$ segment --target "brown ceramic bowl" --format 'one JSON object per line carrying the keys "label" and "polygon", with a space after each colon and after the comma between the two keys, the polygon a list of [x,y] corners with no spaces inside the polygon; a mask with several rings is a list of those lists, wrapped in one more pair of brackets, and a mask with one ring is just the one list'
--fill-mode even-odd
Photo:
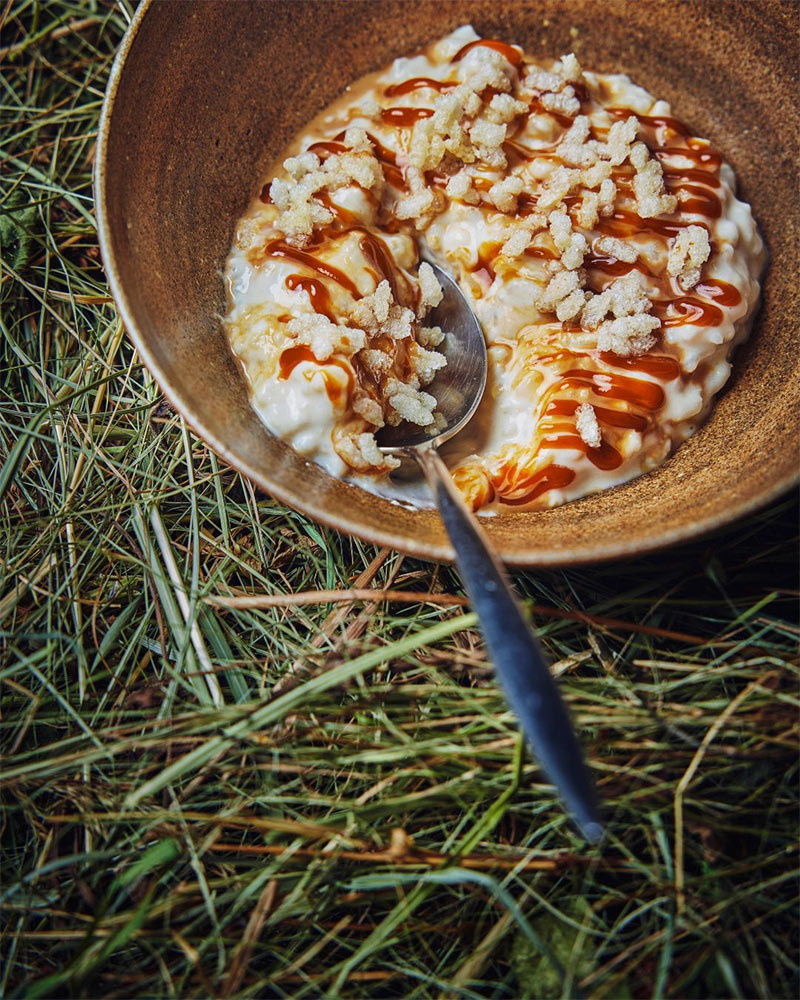
{"label": "brown ceramic bowl", "polygon": [[131,339],[172,403],[220,456],[273,496],[340,530],[429,559],[451,559],[452,551],[435,510],[408,511],[332,478],[267,432],[250,407],[243,379],[227,347],[219,317],[225,301],[221,272],[235,225],[269,164],[292,135],[354,79],[470,20],[481,34],[519,42],[532,54],[557,54],[574,49],[590,69],[627,72],[651,92],[672,102],[677,114],[721,149],[737,171],[742,197],[750,202],[771,253],[762,308],[749,342],[736,356],[735,372],[707,424],[659,469],[635,481],[548,511],[505,514],[486,523],[500,556],[516,565],[581,563],[647,551],[714,529],[769,501],[795,482],[798,470],[800,353],[797,348],[799,230],[795,206],[798,135],[792,60],[786,57],[797,28],[797,6],[778,2],[649,2],[601,4],[588,0],[546,0],[532,4],[486,0],[335,2],[208,0],[202,4],[155,1],[140,5],[111,74],[98,140],[96,194],[100,240],[110,285]]}

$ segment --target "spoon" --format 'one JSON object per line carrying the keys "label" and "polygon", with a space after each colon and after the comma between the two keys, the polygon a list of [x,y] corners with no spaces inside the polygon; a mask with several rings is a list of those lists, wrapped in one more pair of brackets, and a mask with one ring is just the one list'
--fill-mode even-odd
{"label": "spoon", "polygon": [[441,327],[446,336],[440,348],[448,363],[426,389],[437,399],[437,407],[446,424],[427,428],[406,424],[381,429],[377,443],[384,453],[415,459],[431,489],[455,552],[457,564],[471,603],[478,615],[488,650],[509,704],[518,717],[533,752],[587,839],[595,843],[604,832],[598,817],[595,793],[565,706],[537,640],[528,625],[505,572],[478,520],[466,506],[436,448],[462,430],[476,411],[485,390],[488,364],[486,345],[478,320],[455,281],[437,265],[431,265],[443,290],[442,303],[431,313],[428,321]]}

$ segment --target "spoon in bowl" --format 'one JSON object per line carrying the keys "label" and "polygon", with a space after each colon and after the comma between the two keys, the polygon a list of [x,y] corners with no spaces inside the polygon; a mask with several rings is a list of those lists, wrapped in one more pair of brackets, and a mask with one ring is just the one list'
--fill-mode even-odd
{"label": "spoon in bowl", "polygon": [[425,428],[405,423],[380,430],[377,443],[384,453],[415,459],[425,476],[454,549],[462,580],[478,617],[489,652],[509,704],[518,717],[533,752],[587,839],[595,843],[604,832],[598,816],[596,795],[562,699],[537,640],[526,621],[507,576],[478,521],[465,504],[436,448],[464,428],[476,411],[485,390],[488,364],[486,344],[477,318],[454,280],[438,266],[431,264],[444,294],[441,302],[428,319],[446,332],[440,348],[448,363],[426,389],[437,399],[437,409],[446,423]]}

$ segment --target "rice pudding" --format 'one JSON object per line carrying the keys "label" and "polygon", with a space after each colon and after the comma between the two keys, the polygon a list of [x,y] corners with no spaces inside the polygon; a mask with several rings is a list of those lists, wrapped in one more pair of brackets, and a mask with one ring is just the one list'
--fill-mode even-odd
{"label": "rice pudding", "polygon": [[764,249],[748,205],[736,198],[734,173],[715,149],[672,115],[670,107],[621,75],[584,71],[574,54],[536,63],[514,44],[481,38],[466,25],[426,49],[359,80],[303,129],[281,156],[237,227],[226,269],[228,301],[225,329],[249,384],[253,405],[269,430],[333,474],[390,497],[428,504],[424,494],[392,477],[398,460],[380,453],[374,434],[387,422],[436,423],[435,399],[425,389],[446,363],[438,348],[443,333],[429,318],[442,293],[422,254],[454,275],[482,325],[489,352],[487,393],[472,423],[441,452],[471,508],[487,513],[552,506],[631,479],[655,467],[702,422],[729,375],[731,350],[745,337],[758,300]]}

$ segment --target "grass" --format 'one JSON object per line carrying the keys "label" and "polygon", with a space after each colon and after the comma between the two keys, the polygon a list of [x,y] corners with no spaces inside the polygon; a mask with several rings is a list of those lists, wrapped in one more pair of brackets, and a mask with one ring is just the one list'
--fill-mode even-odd
{"label": "grass", "polygon": [[515,575],[557,671],[607,805],[609,836],[599,848],[588,848],[571,829],[516,735],[454,573],[337,535],[282,506],[224,466],[166,405],[124,337],[98,261],[90,177],[98,114],[110,63],[131,11],[99,0],[4,1],[0,215],[3,269],[0,294],[0,641],[2,833],[0,995],[31,997],[797,997],[797,503],[787,498],[715,537],[624,564]]}

